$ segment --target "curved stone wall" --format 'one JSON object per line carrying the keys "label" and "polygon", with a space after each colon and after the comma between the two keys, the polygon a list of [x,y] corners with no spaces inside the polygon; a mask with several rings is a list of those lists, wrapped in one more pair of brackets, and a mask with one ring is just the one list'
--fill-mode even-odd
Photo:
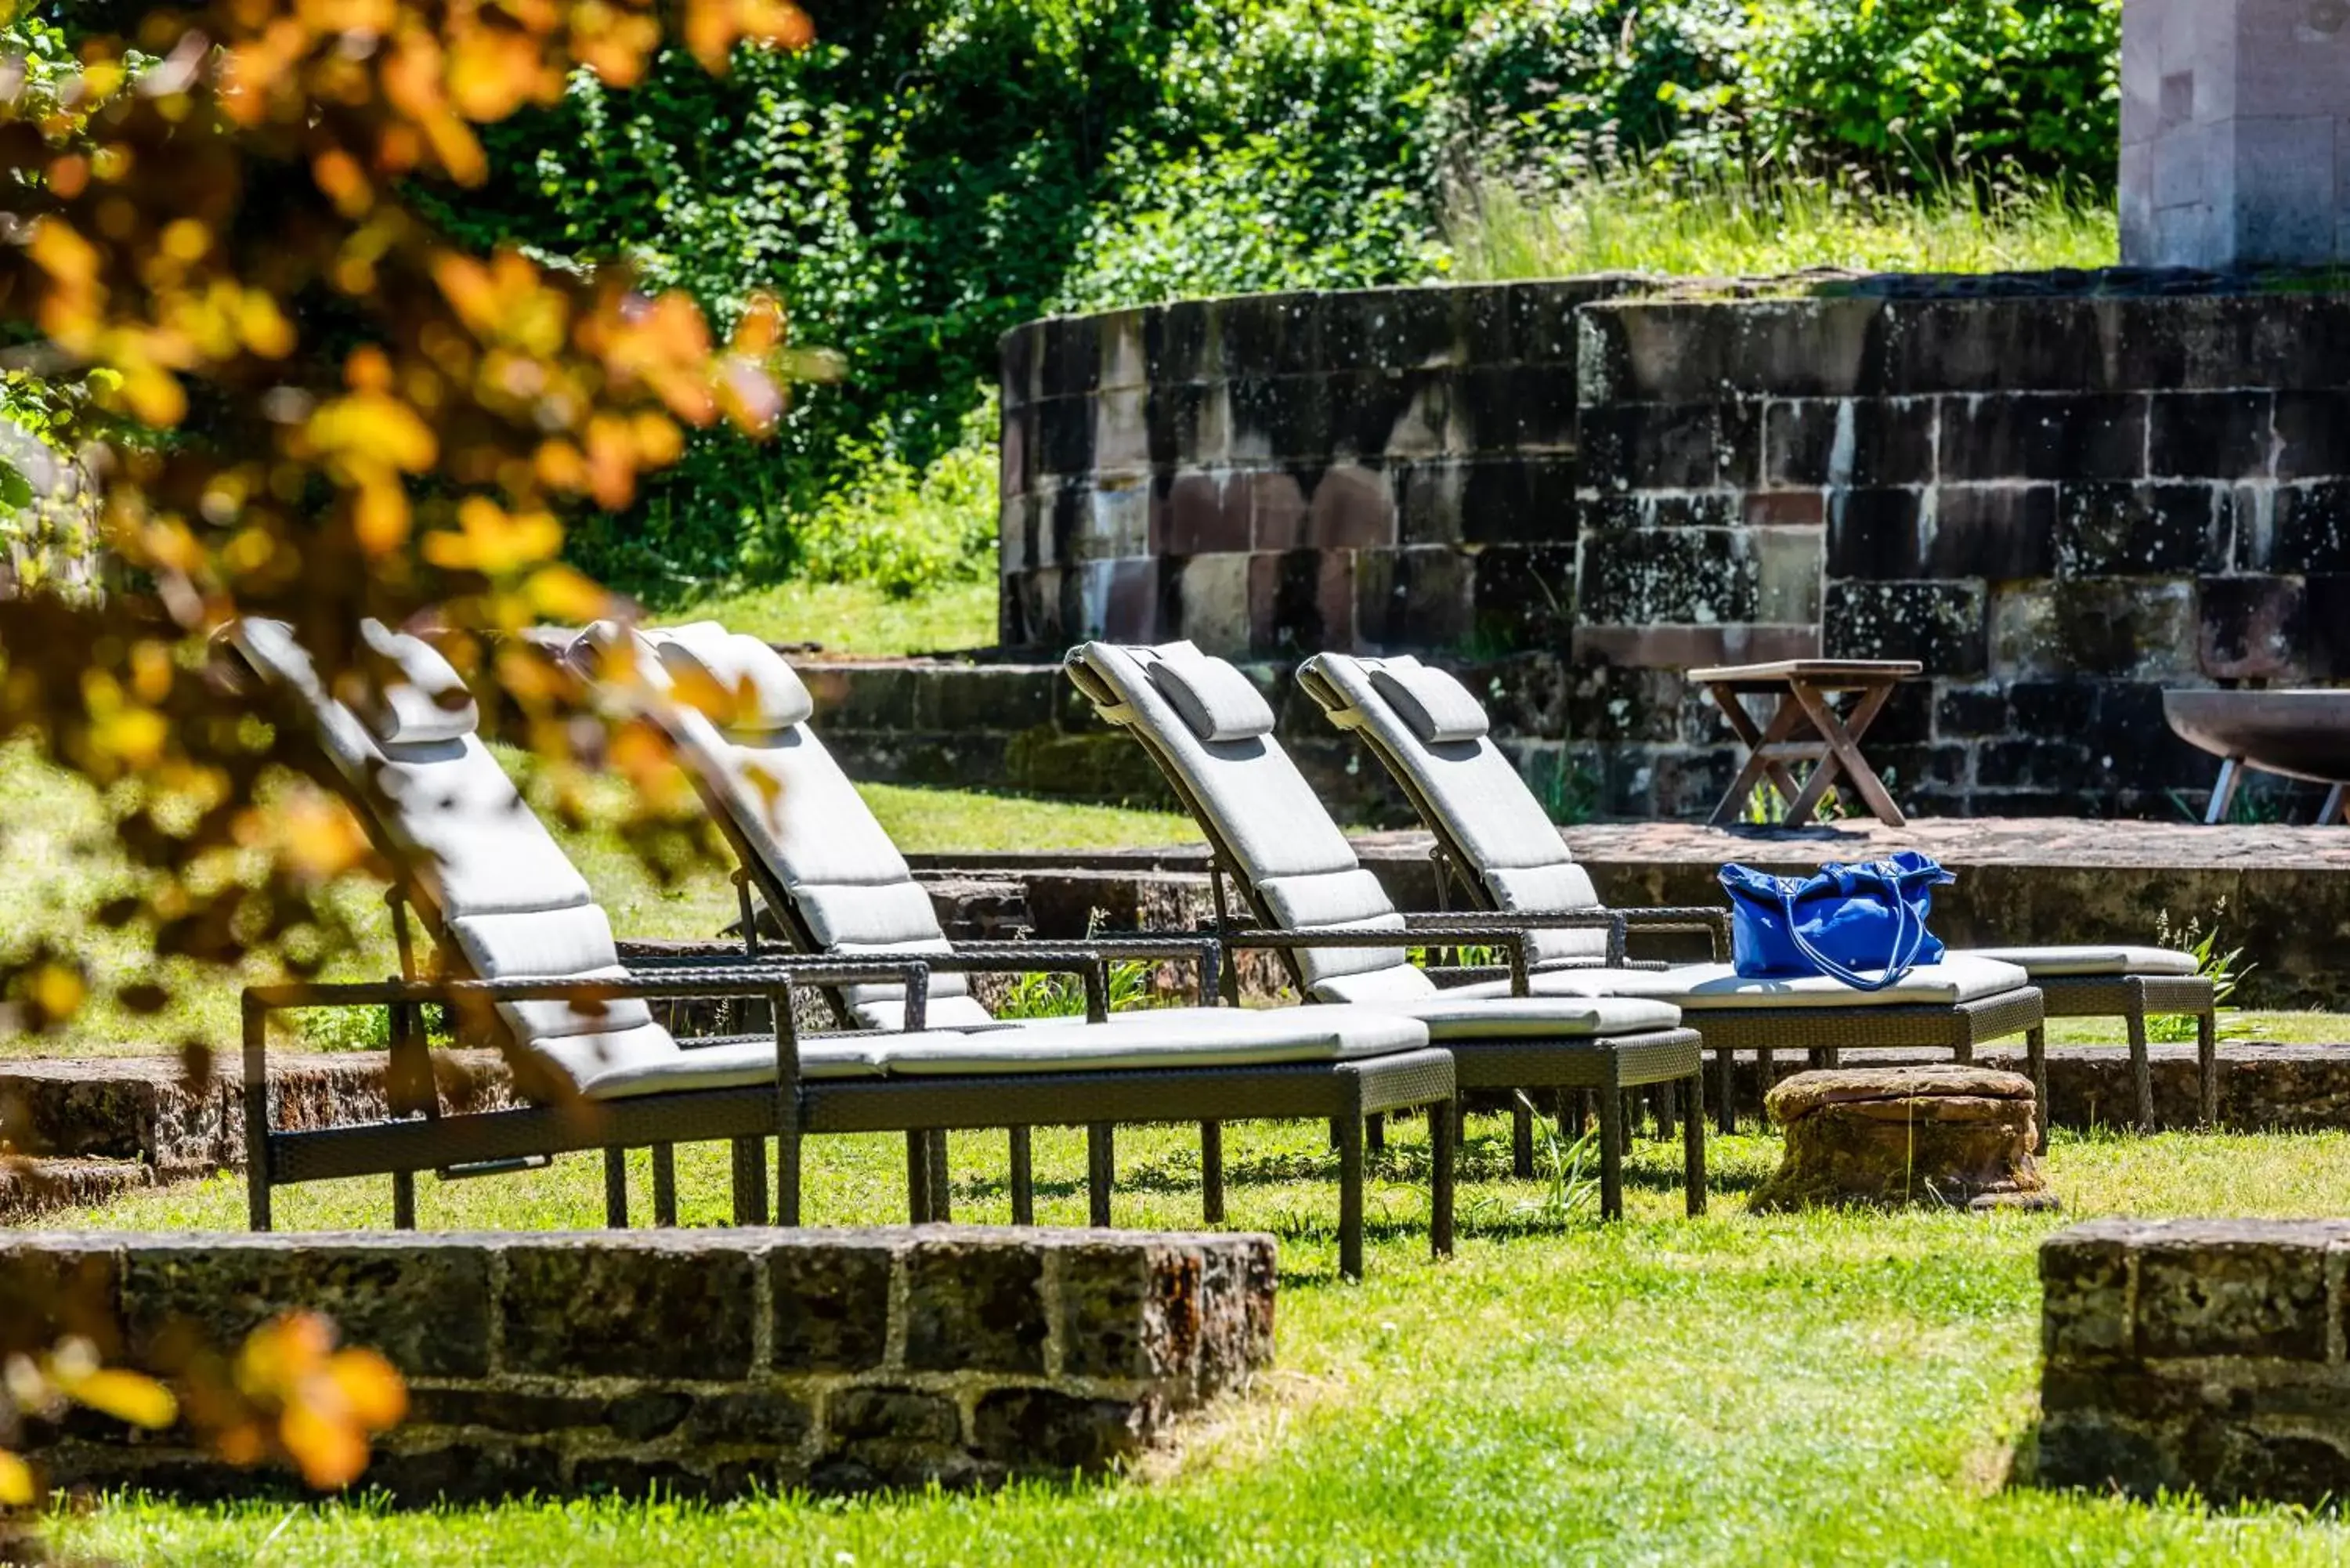
{"label": "curved stone wall", "polygon": [[1709,808],[1734,766],[1729,735],[1683,675],[1692,666],[1803,655],[1919,658],[1931,678],[1905,689],[1871,739],[1904,804],[1929,811],[2168,815],[2209,787],[2213,763],[2168,735],[2159,709],[2164,686],[2350,679],[2350,294],[2199,275],[2112,272],[1965,280],[1857,279],[1801,291],[1656,289],[1627,278],[1230,299],[1031,324],[1003,340],[1003,640],[1048,649],[1091,634],[1140,641],[1184,636],[1217,652],[1278,659],[1326,648],[1490,658],[1515,653],[1555,667],[1577,722],[1511,733],[1520,748],[1565,748],[1555,765],[1605,811],[1673,816]]}

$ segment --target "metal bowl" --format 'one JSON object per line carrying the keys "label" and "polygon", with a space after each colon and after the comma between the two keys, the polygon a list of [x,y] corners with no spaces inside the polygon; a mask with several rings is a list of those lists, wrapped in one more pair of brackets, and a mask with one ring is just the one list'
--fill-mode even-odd
{"label": "metal bowl", "polygon": [[2222,758],[2239,758],[2260,770],[2321,784],[2350,783],[2350,690],[2197,691],[2167,691],[2164,695],[2166,717],[2171,729],[2189,742]]}

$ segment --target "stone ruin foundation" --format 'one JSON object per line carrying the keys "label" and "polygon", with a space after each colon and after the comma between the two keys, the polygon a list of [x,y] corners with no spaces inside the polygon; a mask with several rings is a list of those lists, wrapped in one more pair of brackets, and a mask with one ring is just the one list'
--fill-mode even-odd
{"label": "stone ruin foundation", "polygon": [[[751,1230],[525,1234],[17,1235],[0,1244],[0,1355],[45,1347],[63,1331],[90,1335],[108,1352],[143,1356],[190,1328],[211,1346],[229,1346],[281,1310],[313,1308],[390,1358],[408,1381],[411,1408],[356,1485],[411,1503],[597,1492],[724,1497],[761,1488],[843,1492],[1097,1472],[1160,1439],[1174,1417],[1245,1382],[1272,1361],[1275,1244],[1265,1236],[931,1227],[836,1231]],[[197,1499],[297,1491],[291,1474],[238,1469],[203,1452],[181,1430],[148,1434],[84,1411],[31,1429],[26,1452],[54,1487],[140,1487]]]}

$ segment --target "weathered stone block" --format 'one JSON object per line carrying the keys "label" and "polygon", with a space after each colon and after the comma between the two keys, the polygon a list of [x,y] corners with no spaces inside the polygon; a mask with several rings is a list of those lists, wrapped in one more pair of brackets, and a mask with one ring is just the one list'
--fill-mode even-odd
{"label": "weathered stone block", "polygon": [[[331,1317],[348,1341],[374,1347],[411,1376],[477,1376],[488,1370],[491,1308],[488,1256],[482,1247],[453,1241],[442,1244],[387,1236],[191,1237],[180,1242],[146,1240],[122,1263],[120,1293],[132,1347],[168,1364],[174,1351],[236,1345],[254,1329],[284,1312],[312,1309]],[[429,1314],[415,1311],[418,1301],[432,1303]]]}
{"label": "weathered stone block", "polygon": [[1986,669],[1984,592],[1972,584],[1921,582],[1874,583],[1831,581],[1827,592],[1823,640],[1826,657],[1852,659],[1915,659],[1936,676],[1965,678],[1981,674]]}
{"label": "weathered stone block", "polygon": [[902,1262],[907,1282],[904,1365],[917,1370],[1044,1373],[1049,1321],[1043,1299],[1043,1253],[942,1238],[920,1241],[906,1251]]}
{"label": "weathered stone block", "polygon": [[1934,479],[1936,402],[1931,399],[1847,400],[1772,402],[1765,410],[1763,430],[1763,484],[1800,487],[1918,485]]}
{"label": "weathered stone block", "polygon": [[2277,486],[2274,494],[2274,520],[2270,550],[2247,563],[2256,568],[2282,573],[2350,573],[2350,482],[2335,482]]}
{"label": "weathered stone block", "polygon": [[1742,530],[1651,529],[1584,537],[1577,568],[1582,617],[1601,624],[1737,623],[1755,621],[1760,607],[1759,574],[1748,535]]}
{"label": "weathered stone block", "polygon": [[1951,400],[1943,408],[1939,429],[1939,474],[1947,481],[2132,479],[2144,473],[2146,398],[2142,395],[2090,394],[2073,396],[2002,393]]}
{"label": "weathered stone block", "polygon": [[803,1444],[814,1427],[814,1413],[806,1397],[773,1388],[705,1396],[694,1401],[684,1429],[690,1441],[703,1448],[754,1447],[772,1450],[794,1450]]}
{"label": "weathered stone block", "polygon": [[[598,1247],[577,1238],[518,1241],[505,1248],[505,1273],[498,1302],[502,1366],[509,1371],[539,1375],[721,1379],[747,1376],[753,1353],[754,1262],[743,1252],[699,1245],[691,1236],[665,1236],[626,1250]],[[660,1334],[646,1334],[649,1322],[663,1325]]]}
{"label": "weathered stone block", "polygon": [[2130,1356],[2134,1348],[2128,1309],[2131,1264],[2130,1239],[2137,1233],[2134,1221],[2100,1220],[2069,1228],[2042,1243],[2039,1262],[2043,1297],[2043,1355],[2050,1361],[2098,1361]]}
{"label": "weathered stone block", "polygon": [[1245,377],[1304,377],[1321,369],[1325,296],[1313,293],[1245,296],[1223,301],[1219,307],[1223,373],[1236,381]]}
{"label": "weathered stone block", "polygon": [[2225,570],[2229,560],[2228,510],[2220,504],[2226,491],[2207,484],[2141,484],[2109,483],[2082,483],[2059,485],[2057,571],[2064,577],[2184,576]]}
{"label": "weathered stone block", "polygon": [[1250,557],[1249,597],[1252,654],[1271,656],[1354,645],[1354,564],[1352,552],[1300,550],[1275,554],[1258,554]]}
{"label": "weathered stone block", "polygon": [[1494,545],[1482,548],[1472,558],[1471,613],[1474,639],[1479,647],[1489,649],[1526,650],[1548,649],[1564,653],[1573,622],[1575,596],[1574,547],[1571,543],[1555,545]]}
{"label": "weathered stone block", "polygon": [[533,1437],[558,1428],[592,1428],[607,1422],[607,1401],[600,1397],[580,1397],[491,1386],[419,1384],[411,1386],[408,1423],[416,1428],[481,1428]]}
{"label": "weathered stone block", "polygon": [[121,1310],[118,1293],[120,1261],[109,1247],[50,1237],[32,1236],[0,1244],[0,1356],[39,1354],[52,1348],[59,1338],[71,1334],[88,1338],[109,1355],[118,1352],[122,1343]]}
{"label": "weathered stone block", "polygon": [[1080,1247],[1062,1251],[1060,1290],[1062,1370],[1066,1376],[1118,1379],[1189,1377],[1193,1374],[1201,1334],[1201,1264],[1199,1253],[1170,1247],[1145,1255],[1133,1249]]}
{"label": "weathered stone block", "polygon": [[2150,477],[2233,481],[2261,477],[2267,472],[2272,441],[2272,408],[2276,395],[2266,392],[2222,392],[2215,393],[2158,393],[2150,401],[2148,448]]}
{"label": "weathered stone block", "polygon": [[773,1303],[773,1364],[778,1371],[855,1372],[880,1366],[887,1340],[892,1251],[885,1242],[828,1241],[816,1244],[779,1245],[767,1259]]}
{"label": "weathered stone block", "polygon": [[1840,490],[1831,493],[1827,502],[1827,571],[1833,577],[1875,581],[1898,581],[1925,576],[1925,534],[1921,506],[1923,493],[1914,490]]}
{"label": "weathered stone block", "polygon": [[974,1446],[982,1457],[1023,1471],[1102,1469],[1140,1451],[1149,1422],[1148,1410],[1126,1400],[1087,1398],[1050,1389],[1004,1387],[982,1396],[974,1414]]}
{"label": "weathered stone block", "polygon": [[1563,542],[1574,538],[1577,521],[1574,497],[1579,471],[1574,462],[1563,459],[1530,459],[1511,463],[1480,462],[1467,468],[1461,493],[1460,536],[1471,544]]}
{"label": "weathered stone block", "polygon": [[1920,576],[1947,578],[1976,577],[1996,582],[2050,576],[2055,572],[2057,535],[2055,486],[2002,483],[1995,485],[1942,484],[1933,492],[1933,526],[1922,555]]}
{"label": "weathered stone block", "polygon": [[2238,1356],[2322,1361],[2327,1358],[2328,1295],[2324,1263],[2330,1247],[2347,1231],[2259,1221],[2178,1222],[2141,1237],[2137,1245],[2136,1348],[2146,1358]]}
{"label": "weathered stone block", "polygon": [[2350,473],[2350,394],[2336,390],[2310,391],[2285,389],[2274,393],[2275,477],[2281,481],[2330,478]]}
{"label": "weathered stone block", "polygon": [[1229,385],[1232,449],[1235,460],[1252,462],[1324,459],[1331,443],[1332,404],[1327,382],[1317,376],[1235,378]]}
{"label": "weathered stone block", "polygon": [[1711,401],[1678,404],[1586,405],[1579,430],[1579,456],[1584,483],[1604,490],[1711,488],[1726,479],[1719,406]]}
{"label": "weathered stone block", "polygon": [[2298,651],[2309,646],[2311,631],[2307,591],[2302,578],[2271,576],[2202,577],[2197,584],[2199,628],[2198,664],[2203,673],[2216,680],[2295,678],[2299,670]]}
{"label": "weathered stone block", "polygon": [[1391,650],[1452,646],[1466,637],[1471,626],[1471,559],[1450,548],[1365,551],[1357,556],[1355,622],[1357,634],[1367,644]]}

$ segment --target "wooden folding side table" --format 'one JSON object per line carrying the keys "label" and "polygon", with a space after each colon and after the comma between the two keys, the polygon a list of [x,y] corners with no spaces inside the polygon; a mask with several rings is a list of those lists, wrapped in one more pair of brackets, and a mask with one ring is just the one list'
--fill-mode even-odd
{"label": "wooden folding side table", "polygon": [[[1906,818],[1860,751],[1859,742],[1900,681],[1921,674],[1922,665],[1913,661],[1807,659],[1691,670],[1689,678],[1704,684],[1751,754],[1710,820],[1716,827],[1737,824],[1754,786],[1766,778],[1788,804],[1785,826],[1807,824],[1828,789],[1842,776],[1879,821],[1903,826]],[[1742,700],[1749,695],[1775,696],[1777,704],[1766,722],[1758,723]],[[1854,694],[1847,711],[1840,715],[1829,698],[1837,692]],[[1790,763],[1812,762],[1810,774],[1798,784]]]}

